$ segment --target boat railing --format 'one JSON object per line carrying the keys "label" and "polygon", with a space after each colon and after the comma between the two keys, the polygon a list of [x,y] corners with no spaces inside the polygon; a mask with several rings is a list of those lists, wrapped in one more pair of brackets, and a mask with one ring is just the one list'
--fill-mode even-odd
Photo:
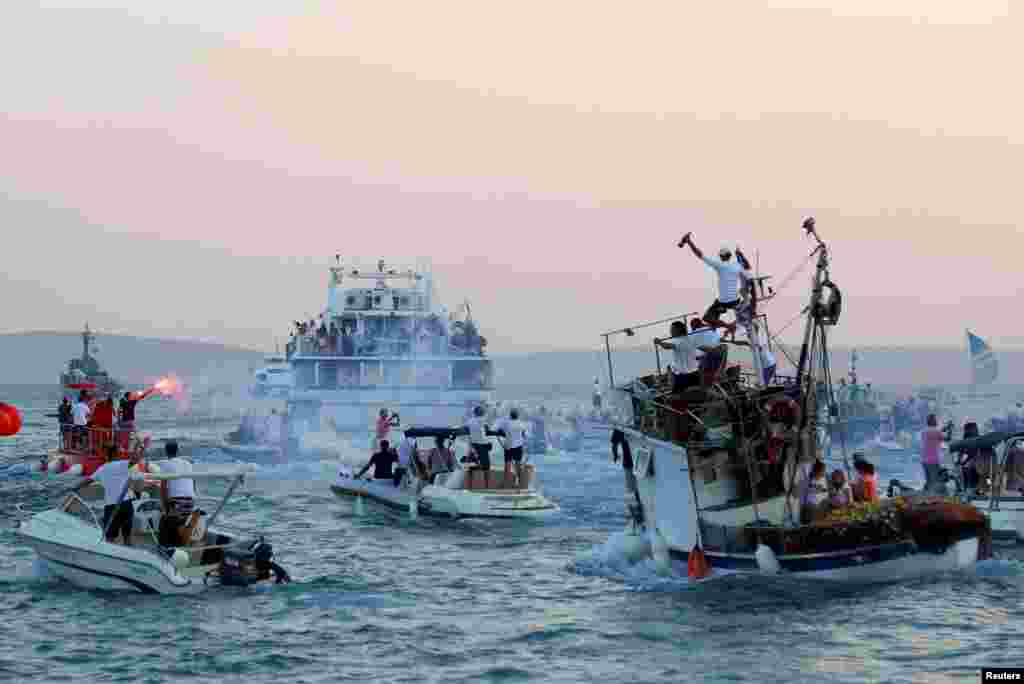
{"label": "boat railing", "polygon": [[[618,386],[616,382],[614,356],[616,352],[613,348],[613,340],[622,337],[630,338],[636,337],[638,332],[652,327],[679,322],[689,331],[691,320],[701,315],[697,312],[690,312],[654,321],[634,325],[604,333],[600,336],[604,339],[608,374],[609,387],[620,389],[633,383],[632,378],[624,383],[623,387]],[[650,340],[653,352],[655,369],[658,375],[663,374],[662,349],[659,343],[670,339],[669,335],[663,336],[652,336]],[[747,346],[747,342],[739,341],[730,337],[722,337],[721,344]],[[766,319],[763,313],[755,317],[766,329]],[[754,373],[743,371],[744,379],[756,379]],[[632,346],[627,349],[618,350],[635,352],[641,350],[639,346]]]}
{"label": "boat railing", "polygon": [[62,507],[62,511],[66,513],[70,513],[71,506],[74,502],[78,504],[78,510],[87,510],[91,516],[93,524],[98,528],[102,527],[94,509],[75,492],[71,492],[66,498]]}
{"label": "boat railing", "polygon": [[476,356],[483,357],[487,354],[478,346],[469,348],[452,345],[446,337],[435,337],[418,349],[411,338],[393,337],[377,337],[371,339],[372,343],[358,342],[349,336],[330,336],[322,337],[308,335],[294,338],[287,346],[289,360],[296,356],[337,358],[360,357],[402,357],[415,358],[419,356]]}
{"label": "boat railing", "polygon": [[59,433],[59,450],[65,453],[85,456],[106,457],[111,446],[117,446],[118,458],[125,458],[130,451],[137,432],[133,429],[116,427],[111,428],[88,426],[78,426],[66,423],[61,423]]}

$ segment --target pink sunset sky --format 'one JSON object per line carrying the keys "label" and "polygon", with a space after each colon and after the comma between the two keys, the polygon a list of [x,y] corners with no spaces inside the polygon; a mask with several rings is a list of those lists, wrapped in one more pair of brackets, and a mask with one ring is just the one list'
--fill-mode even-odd
{"label": "pink sunset sky", "polygon": [[[264,349],[285,338],[289,322],[323,307],[331,255],[397,259],[432,258],[444,299],[453,307],[468,297],[494,352],[593,347],[604,330],[706,307],[715,294],[709,270],[674,244],[689,229],[707,252],[727,241],[759,255],[761,271],[783,280],[811,250],[798,227],[812,214],[834,255],[833,277],[845,291],[846,315],[834,342],[852,345],[960,345],[967,326],[1001,346],[1024,346],[1021,170],[1024,166],[1024,103],[1019,86],[1024,20],[1008,1],[838,0],[829,3],[529,2],[300,2],[180,0],[174,3],[107,2],[105,9],[80,9],[80,3],[1,3],[0,196],[4,309],[0,331],[76,329],[86,320],[103,332],[206,339]],[[805,271],[769,308],[776,329],[800,311],[810,271]]]}

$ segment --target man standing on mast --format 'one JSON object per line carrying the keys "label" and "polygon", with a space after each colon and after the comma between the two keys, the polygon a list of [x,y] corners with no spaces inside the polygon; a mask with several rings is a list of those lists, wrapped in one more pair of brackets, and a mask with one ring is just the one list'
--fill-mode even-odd
{"label": "man standing on mast", "polygon": [[692,233],[687,233],[678,244],[678,247],[689,246],[694,255],[716,271],[718,279],[718,297],[703,315],[703,320],[714,327],[732,327],[721,322],[720,317],[727,310],[735,310],[740,303],[739,290],[741,276],[744,270],[742,265],[732,260],[732,251],[724,245],[720,250],[718,260],[706,257],[703,253],[692,241]]}

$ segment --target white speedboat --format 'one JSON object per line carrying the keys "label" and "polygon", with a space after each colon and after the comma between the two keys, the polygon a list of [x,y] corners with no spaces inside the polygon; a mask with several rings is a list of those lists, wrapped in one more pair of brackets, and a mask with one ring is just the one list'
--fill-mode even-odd
{"label": "white speedboat", "polygon": [[[525,488],[514,482],[506,486],[503,471],[491,469],[488,479],[489,488],[482,488],[477,481],[482,480],[477,468],[466,469],[460,462],[453,472],[439,474],[431,484],[409,472],[397,485],[391,479],[377,480],[355,477],[354,469],[347,464],[341,467],[332,489],[338,496],[357,499],[362,498],[404,511],[451,517],[528,518],[543,518],[559,511],[558,504],[545,497],[537,485],[534,467],[527,463],[524,467]],[[437,436],[449,440],[467,433],[464,429],[439,428],[409,428],[404,432],[408,438],[434,440]]]}
{"label": "white speedboat", "polygon": [[[953,442],[949,447],[950,452],[956,455],[954,480],[961,499],[986,514],[990,518],[994,540],[1016,543],[1024,541],[1024,482],[1021,478],[1024,465],[1024,432],[997,432]],[[967,486],[964,475],[967,464],[971,459],[981,472],[982,480],[979,487]]]}
{"label": "white speedboat", "polygon": [[132,478],[153,482],[187,478],[195,480],[229,479],[231,483],[211,516],[200,510],[192,514],[182,536],[185,542],[175,547],[160,546],[157,536],[161,515],[159,500],[144,497],[134,502],[136,512],[130,545],[106,541],[100,519],[92,508],[75,494],[70,494],[60,508],[40,513],[21,523],[16,532],[45,561],[50,572],[78,586],[86,588],[159,594],[190,594],[202,591],[212,584],[246,586],[276,578],[276,582],[288,581],[287,573],[273,561],[273,548],[260,537],[243,537],[211,527],[223,507],[251,467],[193,472],[181,474],[135,474]]}

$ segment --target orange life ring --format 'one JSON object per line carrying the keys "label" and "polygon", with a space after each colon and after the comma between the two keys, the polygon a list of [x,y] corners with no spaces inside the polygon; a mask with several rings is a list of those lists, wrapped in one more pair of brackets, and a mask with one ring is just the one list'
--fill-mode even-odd
{"label": "orange life ring", "polygon": [[788,397],[780,397],[768,401],[764,406],[770,422],[786,422],[795,425],[800,421],[800,408],[796,401]]}

